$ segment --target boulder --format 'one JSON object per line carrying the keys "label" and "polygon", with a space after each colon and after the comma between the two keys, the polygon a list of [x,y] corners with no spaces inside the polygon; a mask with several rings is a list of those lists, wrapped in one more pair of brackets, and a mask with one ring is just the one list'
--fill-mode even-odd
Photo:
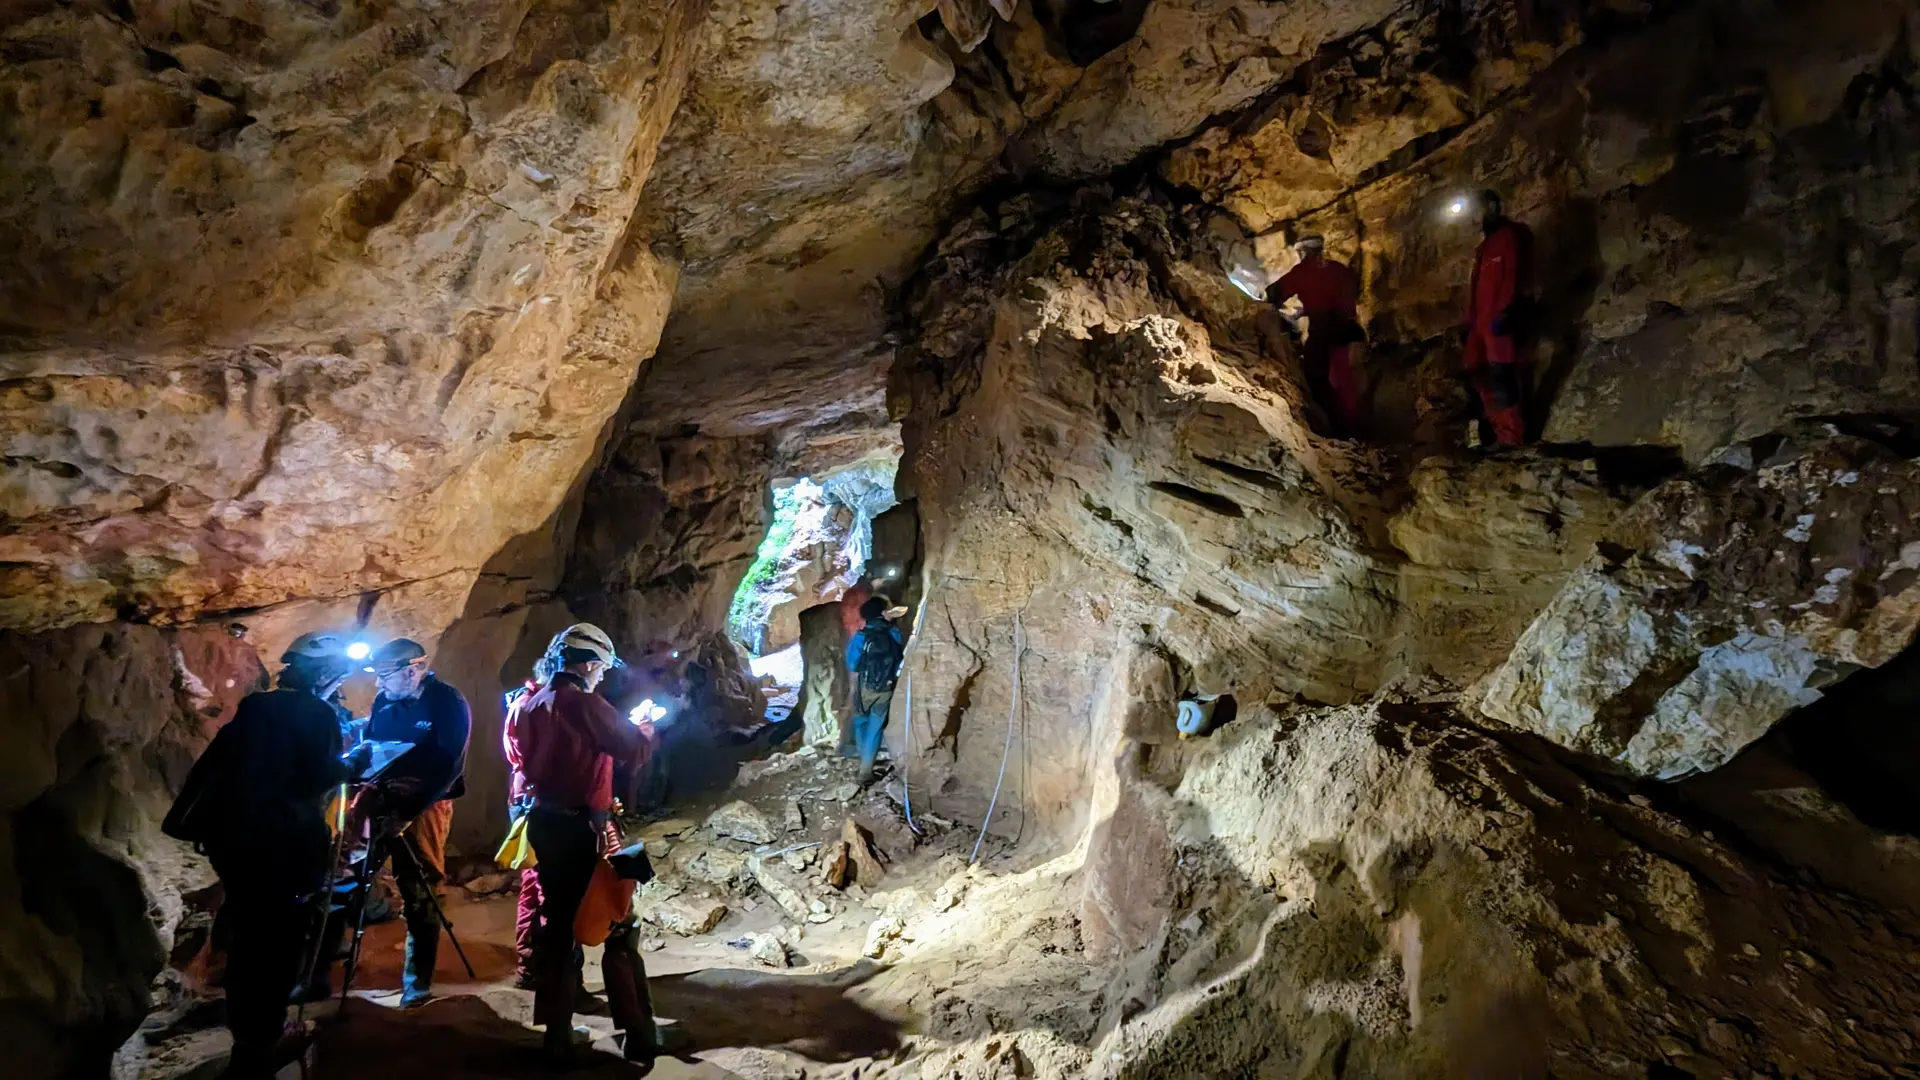
{"label": "boulder", "polygon": [[775,840],[780,833],[765,814],[755,806],[744,801],[734,801],[719,808],[708,817],[704,825],[716,835],[752,844],[766,844]]}
{"label": "boulder", "polygon": [[900,938],[904,930],[904,924],[900,919],[890,916],[882,916],[869,925],[861,955],[878,960],[884,953],[888,945]]}
{"label": "boulder", "polygon": [[682,936],[692,936],[707,933],[716,927],[727,915],[727,906],[718,900],[694,897],[675,897],[641,904],[639,909],[642,920]]}
{"label": "boulder", "polygon": [[1909,644],[1920,621],[1920,466],[1872,441],[1828,432],[1736,444],[1708,465],[1648,493],[1602,535],[1597,554],[1568,581],[1522,636],[1507,659],[1485,682],[1478,707],[1488,717],[1611,761],[1640,775],[1669,779],[1720,766],[1791,711],[1818,699],[1822,688],[1856,670],[1885,663]]}
{"label": "boulder", "polygon": [[751,958],[769,967],[784,969],[790,966],[786,944],[772,934],[764,933],[748,934],[748,953]]}
{"label": "boulder", "polygon": [[675,847],[667,860],[670,867],[693,880],[724,887],[730,886],[741,878],[746,866],[746,855],[722,846],[694,843],[684,843]]}
{"label": "boulder", "polygon": [[804,922],[812,912],[811,905],[801,888],[798,880],[769,865],[756,855],[747,856],[748,869],[754,880],[785,913],[796,920]]}
{"label": "boulder", "polygon": [[871,835],[851,817],[842,822],[841,838],[847,847],[848,855],[854,866],[854,876],[865,888],[875,888],[885,873],[885,866],[873,845]]}
{"label": "boulder", "polygon": [[[1257,1074],[1265,1061],[1344,1060],[1347,1076],[1897,1076],[1919,1047],[1909,1018],[1920,1003],[1913,916],[1844,894],[1664,811],[1580,758],[1533,742],[1509,743],[1464,723],[1448,705],[1383,704],[1371,707],[1258,709],[1194,749],[1172,791],[1125,770],[1127,744],[1113,745],[1120,770],[1098,781],[1130,791],[1138,828],[1093,842],[1135,846],[1146,831],[1159,830],[1162,863],[1089,851],[1082,876],[1161,874],[1168,888],[1157,893],[1109,880],[1087,893],[1101,904],[1137,905],[1107,913],[1108,925],[1138,927],[1100,983],[1125,1066],[1089,1075],[1183,1080]],[[1030,894],[972,898],[952,918],[978,918],[976,904],[995,904],[1010,924],[1051,896],[1037,874]],[[1032,1013],[1001,1019],[999,1031],[1026,1026]],[[1052,991],[1029,989],[1037,1013]],[[1329,1009],[1340,1018],[1329,1041]]]}

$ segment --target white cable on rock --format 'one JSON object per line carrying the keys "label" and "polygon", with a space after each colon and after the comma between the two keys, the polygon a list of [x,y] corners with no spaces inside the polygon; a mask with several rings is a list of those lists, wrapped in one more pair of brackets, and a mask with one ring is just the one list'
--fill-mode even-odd
{"label": "white cable on rock", "polygon": [[914,822],[911,807],[910,780],[910,761],[912,753],[911,721],[912,709],[911,671],[905,675],[905,713],[903,733],[903,751],[901,773],[903,785],[903,798],[907,823],[916,836],[922,833]]}
{"label": "white cable on rock", "polygon": [[994,791],[973,850],[968,861],[971,866],[976,860],[997,804],[1010,751],[1015,721],[1018,712],[1020,688],[1020,662],[1022,647],[1022,632],[1020,615],[1015,613],[1013,634],[1014,648],[1012,687],[1010,698],[1009,721],[1003,754]]}

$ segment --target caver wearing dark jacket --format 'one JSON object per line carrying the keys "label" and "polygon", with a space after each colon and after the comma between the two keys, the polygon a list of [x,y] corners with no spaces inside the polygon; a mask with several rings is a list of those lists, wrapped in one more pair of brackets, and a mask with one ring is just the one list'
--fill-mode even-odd
{"label": "caver wearing dark jacket", "polygon": [[246,1078],[271,1076],[277,1064],[273,1050],[283,1031],[289,993],[297,985],[307,942],[319,923],[313,895],[327,883],[330,836],[325,817],[326,799],[346,777],[338,712],[327,700],[351,670],[346,641],[337,635],[314,633],[297,638],[285,653],[277,690],[248,695],[193,767],[162,828],[170,835],[193,843],[208,855],[225,891],[220,917],[228,934],[227,1020],[235,1042],[226,1077]]}
{"label": "caver wearing dark jacket", "polygon": [[[412,1008],[430,999],[441,926],[433,892],[445,876],[445,850],[455,798],[464,792],[464,765],[471,728],[471,710],[460,692],[429,673],[425,647],[404,637],[386,643],[368,661],[381,689],[368,716],[367,737],[371,742],[405,742],[414,746],[391,764],[356,802],[356,812],[371,818],[384,841],[370,849],[370,857],[391,857],[395,881],[400,890],[407,927],[401,1005]],[[346,923],[337,919],[330,927],[324,947],[328,961],[337,953]],[[323,998],[331,987],[322,967],[308,993],[309,998]]]}

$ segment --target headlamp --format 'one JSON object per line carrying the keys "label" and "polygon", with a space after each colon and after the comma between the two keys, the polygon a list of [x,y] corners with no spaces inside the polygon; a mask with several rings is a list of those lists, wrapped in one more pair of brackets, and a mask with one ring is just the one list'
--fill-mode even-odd
{"label": "headlamp", "polygon": [[348,645],[346,652],[347,658],[355,662],[365,660],[372,654],[372,647],[369,643],[362,641],[355,641]]}

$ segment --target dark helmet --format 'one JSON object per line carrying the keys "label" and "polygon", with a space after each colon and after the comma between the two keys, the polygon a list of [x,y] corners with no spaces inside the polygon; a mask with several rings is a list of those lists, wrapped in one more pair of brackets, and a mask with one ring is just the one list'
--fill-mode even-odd
{"label": "dark helmet", "polygon": [[365,670],[377,672],[389,672],[404,666],[425,661],[427,654],[424,646],[408,638],[396,638],[386,643],[373,653]]}
{"label": "dark helmet", "polygon": [[332,632],[316,631],[298,636],[283,653],[281,659],[285,667],[282,673],[282,682],[301,689],[318,689],[350,673],[353,665],[348,655],[349,642],[346,637]]}

